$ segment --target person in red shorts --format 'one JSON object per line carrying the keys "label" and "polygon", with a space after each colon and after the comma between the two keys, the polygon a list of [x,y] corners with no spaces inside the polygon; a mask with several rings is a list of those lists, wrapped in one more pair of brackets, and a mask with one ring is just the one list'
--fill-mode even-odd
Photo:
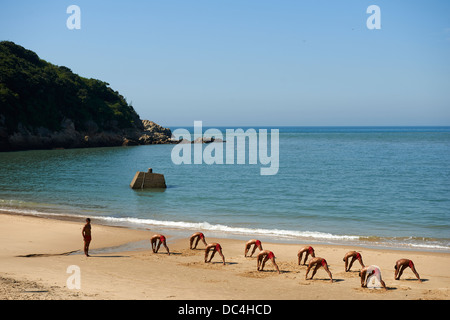
{"label": "person in red shorts", "polygon": [[[202,240],[206,247],[207,245],[204,234],[200,232],[197,232],[192,235],[191,234],[190,241],[190,249],[196,249],[197,246],[199,242],[199,240]],[[195,245],[194,243],[195,240]]]}
{"label": "person in red shorts", "polygon": [[306,265],[306,262],[309,255],[313,258],[315,257],[315,253],[314,249],[310,246],[307,246],[299,250],[297,255],[298,257],[298,266],[299,264],[300,266],[303,253],[305,253],[305,257],[304,260],[303,265]]}
{"label": "person in red shorts", "polygon": [[89,246],[92,239],[91,234],[91,222],[90,218],[86,218],[86,223],[82,230],[82,234],[84,241],[84,252],[87,258],[88,256],[89,258]]}
{"label": "person in red shorts", "polygon": [[[360,253],[355,251],[349,251],[351,252],[347,252],[344,257],[343,260],[345,263],[345,272],[349,272],[353,264],[357,259],[363,269],[365,266],[362,260],[362,257]],[[348,264],[348,260],[351,258],[350,264]]]}
{"label": "person in red shorts", "polygon": [[262,245],[260,240],[252,239],[253,240],[249,240],[245,245],[245,248],[244,257],[247,257],[247,254],[253,244],[253,249],[250,255],[250,257],[252,257],[258,247],[261,252],[263,250]]}
{"label": "person in red shorts", "polygon": [[307,277],[310,270],[314,265],[315,267],[311,276],[310,280],[312,280],[317,271],[320,267],[323,267],[328,274],[331,280],[331,282],[333,282],[332,275],[328,267],[328,265],[325,259],[320,257],[316,257],[312,259],[311,259],[308,265],[307,272],[306,270],[305,280],[307,280]]}
{"label": "person in red shorts", "polygon": [[[205,263],[207,263],[211,261],[214,256],[217,251],[221,257],[223,261],[223,265],[225,265],[225,258],[222,252],[222,248],[221,248],[220,244],[216,243],[211,243],[213,244],[208,244],[205,250]],[[209,261],[207,258],[210,251],[212,251]]]}
{"label": "person in red shorts", "polygon": [[[153,252],[156,253],[157,253],[162,243],[166,249],[169,256],[170,254],[170,252],[168,247],[166,243],[166,238],[164,235],[159,234],[152,236],[152,238],[150,240]],[[159,239],[159,243],[158,241]]]}
{"label": "person in red shorts", "polygon": [[280,271],[278,266],[275,261],[275,256],[273,252],[268,250],[263,250],[265,251],[261,251],[257,256],[257,270],[262,272],[266,262],[270,259],[278,272],[280,275]]}
{"label": "person in red shorts", "polygon": [[406,259],[401,259],[397,261],[394,267],[395,271],[395,277],[394,275],[395,280],[399,280],[404,270],[409,267],[416,276],[420,283],[421,282],[422,282],[419,275],[416,270],[414,264],[412,260]]}

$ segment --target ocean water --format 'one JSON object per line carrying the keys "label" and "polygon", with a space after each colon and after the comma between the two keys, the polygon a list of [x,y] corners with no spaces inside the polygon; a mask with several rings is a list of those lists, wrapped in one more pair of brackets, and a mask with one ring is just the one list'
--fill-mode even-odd
{"label": "ocean water", "polygon": [[[260,175],[261,163],[253,164],[174,164],[171,157],[174,145],[157,145],[129,147],[34,151],[0,153],[0,210],[35,215],[69,216],[79,218],[82,224],[85,217],[92,217],[94,223],[106,223],[155,230],[171,230],[188,236],[195,231],[202,231],[207,235],[242,239],[259,238],[264,240],[310,244],[318,243],[355,245],[450,252],[450,127],[279,127],[279,169],[277,175]],[[129,185],[136,171],[147,171],[148,167],[164,175],[168,188],[164,190],[132,190]],[[226,143],[217,145],[225,149]]]}

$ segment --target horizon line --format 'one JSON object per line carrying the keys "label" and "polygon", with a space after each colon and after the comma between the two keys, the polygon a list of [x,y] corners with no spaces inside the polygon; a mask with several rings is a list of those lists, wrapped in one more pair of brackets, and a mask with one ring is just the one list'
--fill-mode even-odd
{"label": "horizon line", "polygon": [[[209,124],[204,127],[264,127],[269,127],[273,128],[278,127],[293,127],[316,128],[373,128],[411,128],[424,127],[422,128],[431,127],[449,127],[450,129],[450,124],[444,125],[263,125],[265,124],[257,125],[224,125],[226,124],[218,125],[209,125]],[[193,127],[193,124],[187,125],[174,124],[172,125],[164,125],[170,128],[170,126],[175,127]]]}

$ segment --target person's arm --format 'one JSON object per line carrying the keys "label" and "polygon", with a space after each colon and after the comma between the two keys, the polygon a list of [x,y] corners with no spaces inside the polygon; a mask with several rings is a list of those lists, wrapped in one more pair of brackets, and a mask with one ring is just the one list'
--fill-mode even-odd
{"label": "person's arm", "polygon": [[207,257],[209,252],[210,246],[207,246],[205,250],[205,254],[204,258],[205,264],[207,261]]}
{"label": "person's arm", "polygon": [[365,271],[361,271],[361,287],[365,288],[363,287],[365,287],[365,283],[366,271],[364,270]]}
{"label": "person's arm", "polygon": [[305,280],[307,280],[307,276],[311,268],[312,264],[310,263],[307,268],[307,270],[305,276]]}

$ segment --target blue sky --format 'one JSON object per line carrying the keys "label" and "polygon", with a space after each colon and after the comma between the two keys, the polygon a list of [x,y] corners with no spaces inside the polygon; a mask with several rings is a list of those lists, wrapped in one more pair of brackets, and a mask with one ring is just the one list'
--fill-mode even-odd
{"label": "blue sky", "polygon": [[[0,40],[9,40],[36,52],[41,58],[57,65],[64,65],[84,77],[103,80],[126,97],[143,119],[150,119],[164,126],[192,126],[195,120],[202,120],[205,126],[273,126],[296,125],[306,126],[351,125],[450,125],[450,1],[415,1],[347,0],[343,1],[259,0],[157,0],[128,1],[78,0],[0,0]],[[66,27],[67,7],[74,4],[81,8],[81,30],[70,30]],[[366,11],[369,5],[378,5],[381,10],[381,30],[369,30],[365,24],[370,15]]]}

